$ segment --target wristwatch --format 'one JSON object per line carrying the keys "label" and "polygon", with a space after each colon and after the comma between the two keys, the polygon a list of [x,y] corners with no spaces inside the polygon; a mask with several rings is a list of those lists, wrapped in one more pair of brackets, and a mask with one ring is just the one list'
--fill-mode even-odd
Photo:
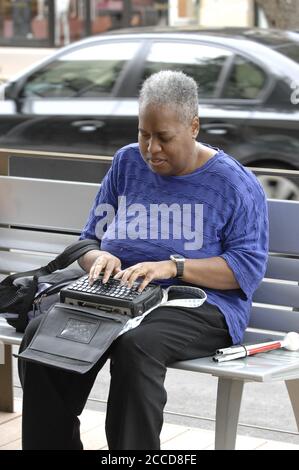
{"label": "wristwatch", "polygon": [[170,256],[170,260],[174,261],[176,265],[177,271],[176,278],[181,278],[183,277],[184,269],[185,258],[182,256],[178,254],[173,254],[171,255]]}

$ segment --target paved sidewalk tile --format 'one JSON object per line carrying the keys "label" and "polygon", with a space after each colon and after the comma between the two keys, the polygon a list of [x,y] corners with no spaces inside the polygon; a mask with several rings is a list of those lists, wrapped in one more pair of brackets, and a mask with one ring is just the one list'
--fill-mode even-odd
{"label": "paved sidewalk tile", "polygon": [[[214,431],[174,424],[164,423],[161,435],[161,450],[214,450]],[[93,449],[102,450],[107,449],[107,444],[105,432],[105,413],[93,410],[85,409],[80,417],[81,425],[81,437],[85,449]],[[15,413],[0,413],[0,450],[21,450],[21,400],[17,399],[15,402]],[[238,435],[236,446],[236,450],[299,450],[299,445],[278,441]]]}

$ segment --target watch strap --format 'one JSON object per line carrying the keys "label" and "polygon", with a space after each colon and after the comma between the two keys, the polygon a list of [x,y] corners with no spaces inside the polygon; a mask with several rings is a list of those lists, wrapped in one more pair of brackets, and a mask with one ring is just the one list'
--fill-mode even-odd
{"label": "watch strap", "polygon": [[178,278],[182,278],[183,277],[184,269],[184,260],[177,259],[175,260],[177,269],[177,273],[176,277]]}
{"label": "watch strap", "polygon": [[185,258],[173,255],[171,255],[170,258],[173,262],[175,262],[177,270],[176,278],[182,278],[183,276],[184,270]]}

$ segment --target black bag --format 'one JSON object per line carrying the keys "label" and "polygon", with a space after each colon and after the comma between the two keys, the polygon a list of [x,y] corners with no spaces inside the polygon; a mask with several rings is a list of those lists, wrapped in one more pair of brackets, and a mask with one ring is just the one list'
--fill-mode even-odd
{"label": "black bag", "polygon": [[93,366],[105,352],[120,333],[124,326],[130,318],[128,315],[108,312],[93,308],[57,303],[43,316],[39,325],[29,345],[20,353],[13,356],[32,362],[82,374],[90,370]]}
{"label": "black bag", "polygon": [[[54,271],[63,270],[90,250],[99,249],[99,244],[94,240],[81,240],[70,245],[59,255],[47,265],[34,270],[15,274],[7,276],[0,284],[0,316],[4,316],[9,324],[13,326],[19,332],[24,332],[27,325],[30,320],[30,312],[37,314],[43,313],[41,306],[41,301],[48,297],[47,308],[58,300],[59,291],[62,287],[78,277],[82,276],[83,271],[79,269],[71,269],[54,273]],[[39,288],[41,283],[45,283],[50,285],[46,289],[39,293]]]}

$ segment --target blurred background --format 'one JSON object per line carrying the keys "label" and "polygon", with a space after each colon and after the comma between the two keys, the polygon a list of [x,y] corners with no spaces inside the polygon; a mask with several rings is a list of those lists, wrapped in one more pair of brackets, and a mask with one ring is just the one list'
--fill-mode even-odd
{"label": "blurred background", "polygon": [[188,24],[204,27],[226,26],[263,27],[273,27],[287,29],[294,29],[299,28],[298,19],[299,5],[297,0],[0,0],[0,37],[1,44],[11,46],[16,45],[45,46],[49,47],[63,45],[87,36],[101,33],[108,30],[126,27],[165,25],[174,26],[180,26]]}
{"label": "blurred background", "polygon": [[[85,37],[120,28],[132,28],[140,26],[177,26],[192,25],[198,27],[244,27],[279,28],[293,30],[299,29],[299,2],[295,0],[0,0],[0,46],[12,47],[17,46],[35,48],[36,56],[32,52],[22,61],[20,65],[27,63],[48,53],[44,48],[51,48],[61,46]],[[5,59],[0,56],[1,62],[0,77],[7,78]],[[19,68],[17,63],[14,68]]]}
{"label": "blurred background", "polygon": [[[102,180],[117,149],[137,140],[138,114],[138,94],[142,81],[152,73],[163,69],[180,70],[192,76],[199,85],[201,131],[198,138],[203,142],[221,148],[257,173],[268,197],[273,198],[299,200],[299,132],[299,0],[0,0],[0,98],[0,148],[22,150],[21,155],[15,151],[12,155],[2,154],[0,161],[0,174],[41,178],[68,179],[97,183]],[[85,155],[80,159],[65,158],[65,153]],[[97,161],[89,155],[102,157]],[[45,159],[41,152],[48,152]]]}

